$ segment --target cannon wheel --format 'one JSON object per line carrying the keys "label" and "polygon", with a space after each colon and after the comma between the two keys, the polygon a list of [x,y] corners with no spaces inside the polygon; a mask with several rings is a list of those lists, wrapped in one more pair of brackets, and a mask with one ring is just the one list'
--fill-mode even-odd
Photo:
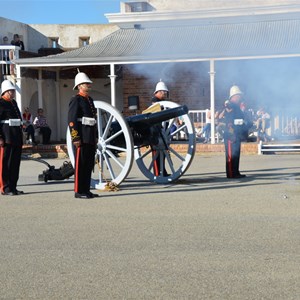
{"label": "cannon wheel", "polygon": [[[183,120],[183,124],[175,131],[171,133],[170,129],[174,123],[175,119],[162,122],[162,133],[159,144],[156,146],[135,149],[135,159],[138,166],[142,173],[153,182],[165,184],[175,181],[184,174],[189,167],[193,159],[196,149],[196,139],[194,126],[188,114],[179,117]],[[179,136],[181,132],[184,132],[186,138],[185,138],[184,142],[180,142],[186,144],[186,149],[179,152],[173,147],[179,142],[174,139]],[[180,106],[176,103],[168,101],[161,101],[160,104],[166,109]],[[159,165],[160,171],[158,176],[154,174],[153,168],[156,161],[160,161]]]}
{"label": "cannon wheel", "polygon": [[[133,139],[127,123],[118,110],[109,104],[101,101],[95,101],[94,103],[97,111],[98,141],[95,162],[96,163],[94,173],[98,175],[98,179],[92,179],[91,186],[101,190],[105,188],[106,184],[109,182],[119,185],[126,178],[130,171],[133,163],[134,154],[133,147]],[[74,151],[69,130],[67,130],[67,144],[69,156],[73,166],[75,165],[74,160]],[[119,146],[116,141],[121,139],[126,144],[123,146]],[[112,122],[118,130],[113,132],[112,131]]]}

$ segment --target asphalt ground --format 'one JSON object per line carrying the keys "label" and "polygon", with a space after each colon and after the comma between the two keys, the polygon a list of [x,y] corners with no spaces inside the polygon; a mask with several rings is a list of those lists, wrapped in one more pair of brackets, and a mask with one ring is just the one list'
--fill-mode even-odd
{"label": "asphalt ground", "polygon": [[[25,196],[0,196],[0,299],[244,299],[300,299],[300,168],[299,155],[242,155],[240,169],[248,178],[237,180],[225,179],[225,163],[224,154],[207,154],[196,156],[191,166],[186,173],[176,184],[162,185],[151,183],[142,175],[135,164],[127,179],[116,192],[99,192],[100,198],[83,200],[74,198],[72,178],[63,181],[43,183],[37,180],[39,174],[48,167],[33,161],[22,161],[20,178],[18,188],[25,191]],[[59,167],[65,160],[47,159],[50,164]]]}

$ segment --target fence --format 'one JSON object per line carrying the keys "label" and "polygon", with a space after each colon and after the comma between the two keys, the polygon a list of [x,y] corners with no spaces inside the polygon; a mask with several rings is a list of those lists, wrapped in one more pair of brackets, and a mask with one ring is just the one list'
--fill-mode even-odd
{"label": "fence", "polygon": [[300,119],[299,117],[291,116],[281,116],[281,131],[283,135],[287,135],[290,136],[290,135],[294,136],[298,136],[300,132]]}
{"label": "fence", "polygon": [[[271,127],[269,131],[270,135],[295,137],[300,136],[300,116],[292,116],[289,114],[278,113],[272,118]],[[196,133],[200,132],[206,122],[206,118],[207,110],[190,110],[189,113],[191,120],[194,124]],[[218,140],[218,135],[216,135],[216,139]]]}

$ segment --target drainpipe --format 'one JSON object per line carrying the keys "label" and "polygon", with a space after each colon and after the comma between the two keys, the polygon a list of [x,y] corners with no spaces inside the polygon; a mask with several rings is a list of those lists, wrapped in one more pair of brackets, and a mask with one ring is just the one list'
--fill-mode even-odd
{"label": "drainpipe", "polygon": [[211,144],[215,144],[215,91],[215,71],[214,60],[210,60],[210,73],[209,71],[210,77],[210,101],[211,119]]}
{"label": "drainpipe", "polygon": [[15,65],[16,69],[17,76],[15,80],[16,94],[16,99],[15,99],[19,108],[20,112],[22,112],[22,103],[21,86],[21,69],[19,65]]}
{"label": "drainpipe", "polygon": [[61,109],[61,103],[59,86],[60,77],[59,68],[56,72],[55,90],[56,92],[56,113],[57,119],[56,117],[57,131],[57,135],[56,135],[58,140],[60,140],[61,126],[61,113],[60,115]]}
{"label": "drainpipe", "polygon": [[43,104],[42,91],[42,69],[39,69],[38,72],[37,89],[38,87],[38,108],[43,108]]}
{"label": "drainpipe", "polygon": [[107,77],[110,77],[111,83],[111,105],[115,107],[116,107],[116,89],[115,84],[117,75],[115,75],[115,66],[114,64],[110,64],[110,75]]}

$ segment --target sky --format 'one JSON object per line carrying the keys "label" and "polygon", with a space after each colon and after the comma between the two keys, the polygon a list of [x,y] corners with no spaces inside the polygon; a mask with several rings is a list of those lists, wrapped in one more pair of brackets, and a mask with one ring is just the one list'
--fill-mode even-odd
{"label": "sky", "polygon": [[[0,16],[9,19],[27,24],[107,24],[108,21],[104,14],[109,13],[116,13],[120,12],[120,0],[0,0]],[[7,7],[8,3],[12,9],[2,9]]]}

